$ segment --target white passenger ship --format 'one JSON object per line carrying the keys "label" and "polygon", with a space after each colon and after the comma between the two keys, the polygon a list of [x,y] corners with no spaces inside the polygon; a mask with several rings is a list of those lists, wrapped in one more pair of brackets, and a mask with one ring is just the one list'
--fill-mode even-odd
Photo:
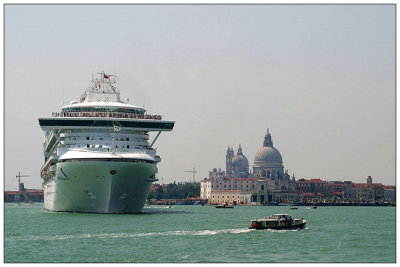
{"label": "white passenger ship", "polygon": [[[148,115],[145,109],[129,104],[127,99],[121,102],[120,95],[115,86],[115,77],[101,72],[97,78],[92,78],[92,86],[83,94],[68,105],[62,107],[62,111],[53,113],[50,118],[39,118],[40,127],[45,131],[44,153],[45,162],[41,169],[41,176],[43,180],[44,196],[44,205],[47,210],[105,213],[129,213],[140,212],[144,205],[151,186],[156,179],[157,168],[156,164],[161,160],[153,146],[162,131],[172,131],[175,122],[163,120],[160,115]],[[158,133],[150,143],[149,137],[150,130]]]}

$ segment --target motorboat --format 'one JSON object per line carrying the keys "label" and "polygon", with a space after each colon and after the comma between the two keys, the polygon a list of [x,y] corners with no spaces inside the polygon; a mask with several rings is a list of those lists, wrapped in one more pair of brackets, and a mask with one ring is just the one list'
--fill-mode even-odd
{"label": "motorboat", "polygon": [[232,208],[234,207],[229,205],[226,203],[222,203],[224,204],[219,204],[214,207],[216,208]]}
{"label": "motorboat", "polygon": [[254,229],[258,230],[265,229],[274,229],[278,230],[289,229],[300,229],[304,227],[307,221],[302,218],[300,219],[295,219],[290,216],[291,215],[285,214],[275,214],[268,217],[265,217],[261,219],[257,219],[251,220],[251,225],[248,229]]}

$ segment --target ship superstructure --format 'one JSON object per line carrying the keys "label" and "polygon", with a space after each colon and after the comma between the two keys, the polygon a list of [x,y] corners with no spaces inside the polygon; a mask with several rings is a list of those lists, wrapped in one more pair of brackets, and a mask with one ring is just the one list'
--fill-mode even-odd
{"label": "ship superstructure", "polygon": [[[79,97],[67,105],[63,106],[61,112],[53,112],[50,118],[39,118],[40,127],[45,131],[45,141],[43,146],[45,162],[41,169],[41,175],[43,182],[45,208],[54,211],[67,211],[109,213],[124,213],[139,212],[143,207],[152,183],[156,178],[157,169],[156,164],[161,160],[153,146],[162,131],[172,131],[175,122],[163,120],[161,115],[149,115],[144,108],[128,104],[128,99],[121,101],[119,92],[115,86],[116,82],[115,76],[100,72],[97,78],[92,78],[92,85]],[[153,131],[158,133],[153,140],[149,141],[149,134]]]}

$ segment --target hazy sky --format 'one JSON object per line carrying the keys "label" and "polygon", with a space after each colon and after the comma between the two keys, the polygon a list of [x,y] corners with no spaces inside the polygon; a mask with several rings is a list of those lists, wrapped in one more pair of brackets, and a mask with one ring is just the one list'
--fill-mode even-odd
{"label": "hazy sky", "polygon": [[275,147],[282,153],[284,167],[298,178],[320,178],[324,180],[351,180],[363,183],[370,174],[375,182],[395,185],[395,5],[5,5],[5,190],[17,190],[16,174],[20,171],[33,176],[22,179],[27,188],[41,188],[40,168],[44,160],[42,149],[44,134],[38,125],[38,118],[51,115],[84,91],[90,83],[91,74],[103,70],[118,74],[121,98],[129,97],[132,104],[144,105],[150,114],[162,114],[163,118],[176,121],[174,131],[162,133],[155,146],[163,161],[159,165],[159,179],[163,178],[165,183],[191,180],[191,174],[183,172],[194,167],[198,170],[196,181],[208,177],[208,171],[215,167],[225,169],[225,155],[228,145],[237,150],[239,143],[252,166],[257,149],[262,147],[264,135],[269,127]]}

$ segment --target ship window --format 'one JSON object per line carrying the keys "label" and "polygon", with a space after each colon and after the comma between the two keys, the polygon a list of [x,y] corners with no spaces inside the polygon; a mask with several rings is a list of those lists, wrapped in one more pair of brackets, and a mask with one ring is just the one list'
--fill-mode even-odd
{"label": "ship window", "polygon": [[88,149],[90,147],[88,143],[87,146]]}
{"label": "ship window", "polygon": [[129,141],[129,137],[128,138],[127,136],[126,141]]}
{"label": "ship window", "polygon": [[130,148],[129,144],[128,146],[127,144],[127,148]]}
{"label": "ship window", "polygon": [[86,140],[89,140],[89,136],[86,136]]}

